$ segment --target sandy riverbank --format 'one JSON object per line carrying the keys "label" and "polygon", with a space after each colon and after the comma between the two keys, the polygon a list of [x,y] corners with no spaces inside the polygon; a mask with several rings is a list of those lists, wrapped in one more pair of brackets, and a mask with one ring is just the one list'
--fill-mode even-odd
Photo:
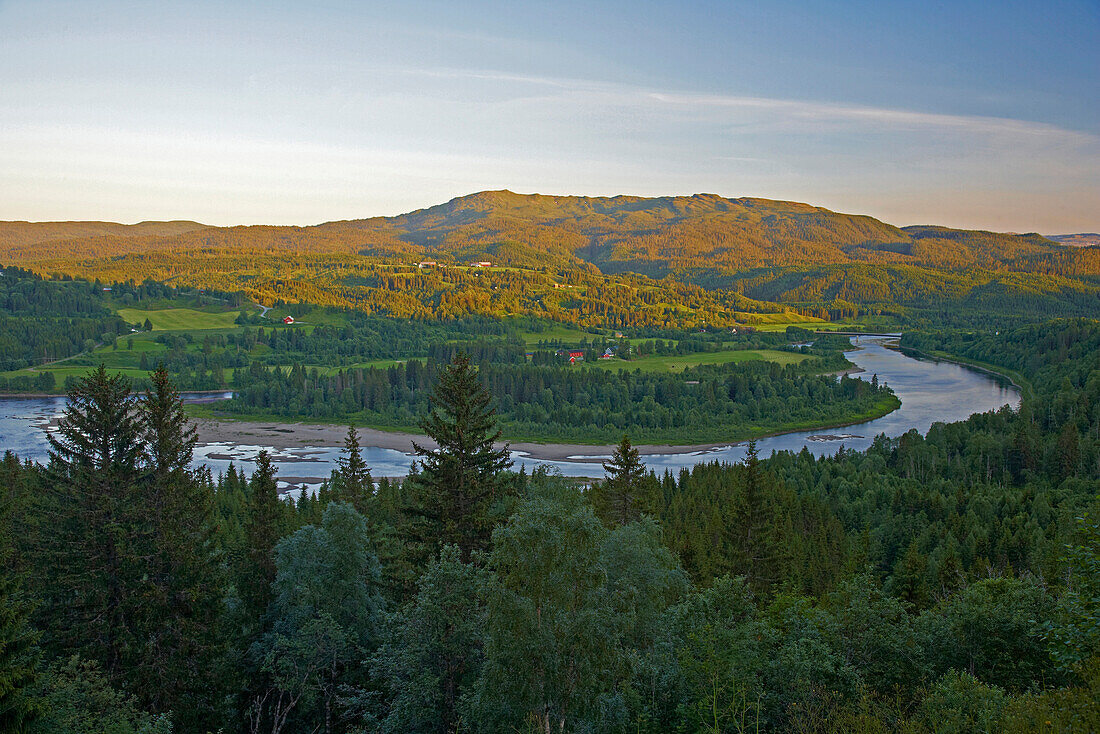
{"label": "sandy riverbank", "polygon": [[[228,443],[268,446],[280,450],[308,447],[333,447],[342,445],[346,435],[347,427],[338,425],[241,421],[225,421],[203,418],[195,420],[199,444]],[[579,456],[596,463],[613,452],[615,445],[585,445],[517,442],[509,444],[512,450],[521,452],[536,460],[551,461],[563,461]],[[364,446],[373,446],[411,453],[413,442],[428,448],[436,448],[435,442],[423,435],[384,431],[368,428],[358,428],[360,443]],[[725,447],[738,442],[723,442],[692,445],[638,445],[641,454],[680,454]]]}

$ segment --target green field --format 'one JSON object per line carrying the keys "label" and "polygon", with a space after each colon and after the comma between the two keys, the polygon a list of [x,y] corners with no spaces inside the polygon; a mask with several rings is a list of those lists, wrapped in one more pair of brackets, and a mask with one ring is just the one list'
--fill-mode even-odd
{"label": "green field", "polygon": [[541,341],[558,341],[569,344],[577,344],[583,339],[591,340],[595,338],[599,338],[603,335],[563,325],[555,325],[541,332],[524,331],[519,334],[528,347],[536,345]]}
{"label": "green field", "polygon": [[744,324],[762,330],[772,330],[785,328],[789,325],[813,324],[818,325],[828,323],[820,319],[805,316],[792,311],[777,313],[735,312],[736,317]]}
{"label": "green field", "polygon": [[152,323],[154,331],[173,330],[202,330],[232,328],[236,326],[235,321],[240,311],[207,312],[188,308],[175,308],[148,310],[124,308],[118,310],[119,316],[129,323],[141,325],[148,319]]}
{"label": "green field", "polygon": [[[307,365],[305,369],[310,370],[317,369],[319,374],[329,376],[337,374],[342,371],[356,369],[365,369],[376,368],[383,369],[407,362],[409,359],[380,359],[339,366],[329,366]],[[426,357],[413,357],[412,359],[417,359],[424,360]]]}
{"label": "green field", "polygon": [[[90,353],[84,353],[37,368],[0,372],[0,376],[9,378],[25,376],[34,377],[44,372],[52,373],[55,377],[57,391],[63,391],[64,382],[69,377],[82,377],[101,363],[112,373],[118,372],[132,379],[148,377],[149,371],[141,369],[140,364],[142,354],[146,355],[148,364],[155,363],[157,356],[168,352],[168,347],[156,341],[151,333],[146,332],[130,336],[119,336],[116,348],[110,345],[98,347]],[[188,351],[201,351],[202,343],[197,341],[187,346]],[[232,375],[233,369],[226,369],[225,374],[227,379]]]}
{"label": "green field", "polygon": [[716,365],[759,360],[770,361],[785,365],[799,363],[811,357],[807,355],[777,350],[763,349],[759,350],[730,350],[680,355],[658,355],[628,360],[617,359],[601,360],[586,363],[587,365],[607,369],[617,370],[621,369],[660,372],[678,372],[690,367],[701,365]]}
{"label": "green field", "polygon": [[768,332],[780,332],[785,331],[787,327],[792,326],[810,330],[831,331],[853,329],[851,328],[860,326],[858,324],[817,321],[802,321],[802,322],[768,323],[752,324],[753,328],[759,331]]}

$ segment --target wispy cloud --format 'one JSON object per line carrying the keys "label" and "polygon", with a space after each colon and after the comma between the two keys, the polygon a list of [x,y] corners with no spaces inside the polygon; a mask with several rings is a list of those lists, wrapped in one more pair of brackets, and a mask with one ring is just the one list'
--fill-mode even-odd
{"label": "wispy cloud", "polygon": [[492,83],[521,87],[542,87],[552,94],[557,93],[584,99],[595,105],[646,107],[652,110],[723,111],[742,111],[748,113],[769,113],[795,122],[816,123],[843,123],[899,130],[949,130],[972,134],[1021,136],[1087,144],[1100,141],[1096,135],[1037,121],[987,116],[950,114],[864,105],[856,105],[827,101],[790,99],[756,96],[702,94],[684,91],[651,88],[605,81],[526,74],[487,69],[441,68],[408,68],[399,70],[404,74],[431,78]]}
{"label": "wispy cloud", "polygon": [[797,119],[812,121],[844,121],[888,127],[912,129],[949,129],[982,134],[1003,134],[1074,139],[1082,142],[1095,141],[1097,137],[1088,133],[1070,130],[1041,122],[982,116],[955,115],[868,106],[858,106],[834,103],[746,96],[706,95],[660,92],[651,92],[648,96],[659,103],[699,108],[719,108],[772,111],[786,114]]}

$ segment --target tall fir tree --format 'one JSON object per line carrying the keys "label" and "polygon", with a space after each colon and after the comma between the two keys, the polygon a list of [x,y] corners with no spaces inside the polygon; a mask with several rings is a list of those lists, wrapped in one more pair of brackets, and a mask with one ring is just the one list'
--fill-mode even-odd
{"label": "tall fir tree", "polygon": [[368,503],[373,493],[373,481],[369,468],[363,459],[357,430],[354,425],[349,425],[344,447],[344,455],[338,460],[339,480],[334,496],[335,500],[349,503],[360,513],[366,515],[368,510]]}
{"label": "tall fir tree", "polygon": [[238,588],[249,624],[258,625],[271,600],[271,585],[275,579],[276,569],[274,550],[285,529],[283,506],[278,496],[275,470],[267,450],[261,450],[257,456],[256,467],[249,485],[247,512],[244,531],[245,546],[237,576]]}
{"label": "tall fir tree", "polygon": [[435,555],[443,544],[458,545],[463,561],[468,560],[472,552],[487,549],[493,525],[494,504],[503,498],[507,488],[503,473],[510,465],[507,447],[496,449],[493,445],[500,437],[490,396],[479,380],[477,371],[465,353],[459,353],[441,373],[432,393],[432,411],[420,424],[421,429],[439,445],[434,451],[413,443],[420,460],[420,470],[409,478],[409,502],[405,508],[407,536],[423,555],[421,562]]}
{"label": "tall fir tree", "polygon": [[[39,652],[37,645],[38,634],[30,624],[31,603],[23,586],[23,580],[15,562],[12,511],[16,504],[14,493],[0,487],[0,731],[18,734],[25,731],[35,716],[37,708],[29,689],[36,683]],[[4,474],[8,475],[10,470],[18,471],[19,465],[9,451],[4,460]]]}
{"label": "tall fir tree", "polygon": [[595,483],[591,491],[591,502],[598,517],[606,524],[613,526],[621,526],[639,519],[643,513],[653,512],[653,497],[656,488],[647,486],[645,467],[641,460],[638,450],[631,445],[628,436],[624,435],[614,452],[611,461],[602,465],[608,477],[602,482]]}
{"label": "tall fir tree", "polygon": [[45,590],[43,628],[49,630],[48,641],[59,649],[98,661],[109,678],[117,682],[133,663],[133,654],[142,646],[134,631],[135,589],[140,582],[140,568],[132,556],[136,522],[135,498],[141,474],[141,430],[129,381],[121,375],[110,376],[102,364],[70,389],[67,408],[48,438],[51,448],[46,480],[54,495],[50,511],[54,535],[47,572],[52,578],[38,588]]}
{"label": "tall fir tree", "polygon": [[183,411],[183,402],[163,366],[151,374],[152,389],[144,394],[138,403],[145,448],[144,462],[147,470],[137,499],[148,524],[145,576],[148,580],[140,610],[142,619],[137,625],[146,644],[138,666],[132,673],[132,689],[155,712],[177,711],[177,721],[186,728],[197,728],[203,721],[203,700],[209,702],[209,670],[218,648],[209,642],[211,629],[215,626],[222,588],[214,552],[213,523],[213,496],[209,482],[203,482],[189,470],[196,438],[195,428]]}
{"label": "tall fir tree", "polygon": [[741,471],[741,493],[736,520],[732,527],[735,533],[732,545],[736,548],[734,556],[738,561],[737,573],[744,576],[755,592],[764,594],[782,577],[788,552],[785,539],[792,535],[788,516],[778,497],[778,490],[773,480],[761,466],[755,439],[749,441],[747,452]]}

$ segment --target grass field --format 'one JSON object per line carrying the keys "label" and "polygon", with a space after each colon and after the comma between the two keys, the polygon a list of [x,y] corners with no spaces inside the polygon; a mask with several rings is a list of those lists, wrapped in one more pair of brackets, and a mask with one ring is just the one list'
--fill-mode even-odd
{"label": "grass field", "polygon": [[[55,377],[57,391],[62,391],[65,380],[71,376],[82,377],[101,363],[112,373],[119,372],[132,379],[146,377],[150,373],[140,367],[142,354],[146,355],[148,364],[154,364],[158,356],[167,352],[167,346],[156,341],[154,336],[147,331],[133,336],[119,336],[117,350],[111,346],[100,346],[90,353],[83,353],[51,364],[30,369],[0,372],[0,376],[9,378],[16,377],[35,377],[43,372],[52,373]],[[187,346],[188,351],[200,351],[202,347],[200,340]],[[233,369],[227,369],[225,373],[227,378],[232,375]]]}
{"label": "grass field", "polygon": [[768,323],[753,324],[752,326],[759,331],[768,332],[780,332],[785,331],[788,326],[793,326],[810,330],[832,331],[849,329],[860,325],[856,324],[816,321],[810,322],[804,321],[802,322]]}
{"label": "grass field", "polygon": [[566,343],[573,344],[578,343],[583,339],[591,340],[601,335],[562,325],[556,325],[542,332],[520,332],[521,336],[527,346],[534,346],[540,341],[552,341],[556,340]]}
{"label": "grass field", "polygon": [[[378,360],[366,361],[343,366],[328,366],[306,365],[307,370],[317,369],[320,374],[329,376],[334,375],[343,370],[358,369],[380,368],[384,369],[395,365],[405,363],[409,359],[380,359]],[[426,357],[412,357],[411,359],[417,359],[424,360]]]}
{"label": "grass field", "polygon": [[780,327],[784,328],[789,325],[800,325],[806,323],[820,324],[827,323],[814,317],[807,317],[792,311],[787,311],[779,313],[768,313],[736,312],[736,317],[747,325],[763,330],[768,330],[764,327]]}
{"label": "grass field", "polygon": [[187,308],[176,308],[149,310],[124,308],[118,310],[119,316],[129,323],[142,325],[147,319],[152,323],[154,331],[175,330],[200,330],[234,328],[239,311],[218,312],[214,313]]}
{"label": "grass field", "polygon": [[611,359],[586,363],[587,365],[607,369],[617,370],[621,369],[632,370],[638,369],[655,372],[678,372],[693,366],[724,364],[758,360],[770,361],[785,365],[801,362],[811,357],[806,355],[776,350],[764,349],[760,350],[728,350],[716,352],[685,354],[687,355],[652,356],[629,360]]}

